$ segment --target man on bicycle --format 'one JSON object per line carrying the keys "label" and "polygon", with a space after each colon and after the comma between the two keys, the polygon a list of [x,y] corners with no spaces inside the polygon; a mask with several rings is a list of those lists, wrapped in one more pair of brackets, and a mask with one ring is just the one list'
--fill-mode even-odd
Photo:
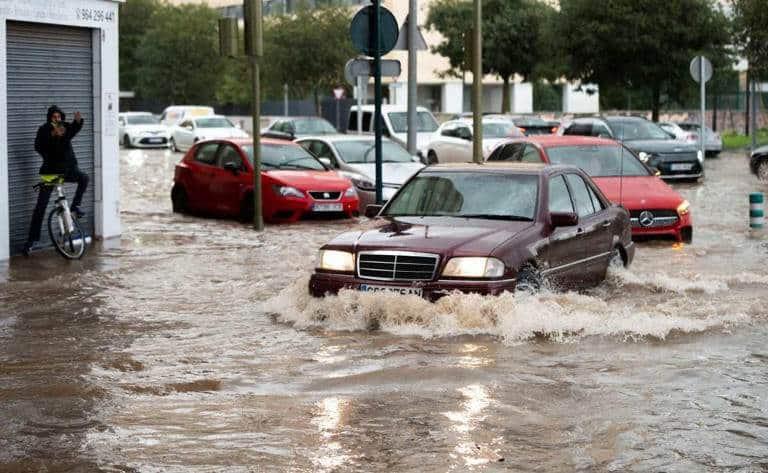
{"label": "man on bicycle", "polygon": [[[65,182],[77,183],[77,188],[71,207],[72,215],[80,218],[84,216],[79,206],[89,181],[88,175],[80,171],[71,142],[77,133],[82,129],[83,119],[80,112],[76,112],[72,123],[65,123],[65,113],[55,105],[51,105],[47,113],[47,122],[39,127],[35,141],[35,150],[44,160],[39,172],[41,175],[50,174],[64,175]],[[24,247],[24,254],[28,255],[40,238],[40,233],[45,211],[53,188],[46,186],[42,186],[39,191],[37,203],[32,216],[28,239]]]}

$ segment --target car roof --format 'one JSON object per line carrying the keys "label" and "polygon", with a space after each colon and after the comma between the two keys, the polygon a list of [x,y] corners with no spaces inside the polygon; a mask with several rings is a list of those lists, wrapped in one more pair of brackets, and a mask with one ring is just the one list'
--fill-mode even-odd
{"label": "car roof", "polygon": [[[375,137],[370,134],[343,134],[340,133],[336,134],[312,135],[303,136],[294,141],[321,140],[331,142],[354,141],[374,141]],[[382,137],[382,141],[393,142],[392,140],[386,137]]]}
{"label": "car roof", "polygon": [[213,107],[205,105],[172,105],[174,106],[169,106],[165,108],[165,111],[174,110],[196,109],[199,108],[213,109]]}
{"label": "car roof", "polygon": [[[388,104],[386,105],[382,105],[381,107],[383,113],[390,112],[407,112],[407,107],[403,105],[396,105]],[[363,105],[360,109],[364,112],[370,111],[374,111],[374,105]],[[417,111],[423,111],[430,112],[425,107],[417,106]],[[349,111],[357,111],[358,107],[357,105],[353,105]]]}
{"label": "car roof", "polygon": [[[244,146],[253,145],[253,138],[221,138],[223,139],[218,139],[206,140],[209,141],[215,141],[230,142],[235,144],[239,146]],[[300,146],[292,141],[288,140],[284,140],[272,138],[261,137],[261,145],[285,145]]]}
{"label": "car roof", "polygon": [[130,112],[120,112],[119,115],[130,116],[141,116],[150,115],[148,116],[154,115],[150,112],[128,111]]}
{"label": "car roof", "polygon": [[562,171],[576,171],[583,173],[578,167],[569,165],[554,165],[543,163],[530,163],[502,161],[489,161],[482,163],[448,163],[431,165],[425,168],[423,172],[477,171],[482,172],[488,172],[520,174],[550,175]]}

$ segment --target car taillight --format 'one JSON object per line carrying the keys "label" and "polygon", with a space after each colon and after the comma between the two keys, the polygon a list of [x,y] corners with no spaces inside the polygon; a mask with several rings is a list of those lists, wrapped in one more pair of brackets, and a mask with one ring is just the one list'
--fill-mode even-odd
{"label": "car taillight", "polygon": [[523,135],[524,133],[525,135],[526,129],[522,127],[518,127],[518,128]]}
{"label": "car taillight", "polygon": [[555,134],[557,132],[558,128],[556,127],[552,127],[550,131],[552,133],[550,134]]}

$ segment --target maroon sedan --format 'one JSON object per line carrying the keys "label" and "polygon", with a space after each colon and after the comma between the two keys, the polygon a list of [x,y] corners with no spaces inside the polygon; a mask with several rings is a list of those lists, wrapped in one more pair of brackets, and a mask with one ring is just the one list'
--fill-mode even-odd
{"label": "maroon sedan", "polygon": [[596,284],[603,280],[610,264],[629,265],[634,255],[629,215],[625,209],[611,204],[583,171],[575,167],[520,163],[432,165],[412,177],[384,207],[369,206],[366,215],[378,214],[371,228],[341,234],[321,248],[316,269],[309,283],[309,293],[317,297],[336,293],[343,288],[372,292],[383,291],[417,295],[434,300],[454,290],[494,295],[517,289],[537,290],[545,280],[560,288],[579,288]]}

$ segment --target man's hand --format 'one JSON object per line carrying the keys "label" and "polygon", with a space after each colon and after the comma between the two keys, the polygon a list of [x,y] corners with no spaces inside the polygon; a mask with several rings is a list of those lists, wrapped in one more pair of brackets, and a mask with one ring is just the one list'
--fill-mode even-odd
{"label": "man's hand", "polygon": [[74,115],[74,121],[79,122],[83,121],[82,120],[82,116],[80,112],[78,110]]}

